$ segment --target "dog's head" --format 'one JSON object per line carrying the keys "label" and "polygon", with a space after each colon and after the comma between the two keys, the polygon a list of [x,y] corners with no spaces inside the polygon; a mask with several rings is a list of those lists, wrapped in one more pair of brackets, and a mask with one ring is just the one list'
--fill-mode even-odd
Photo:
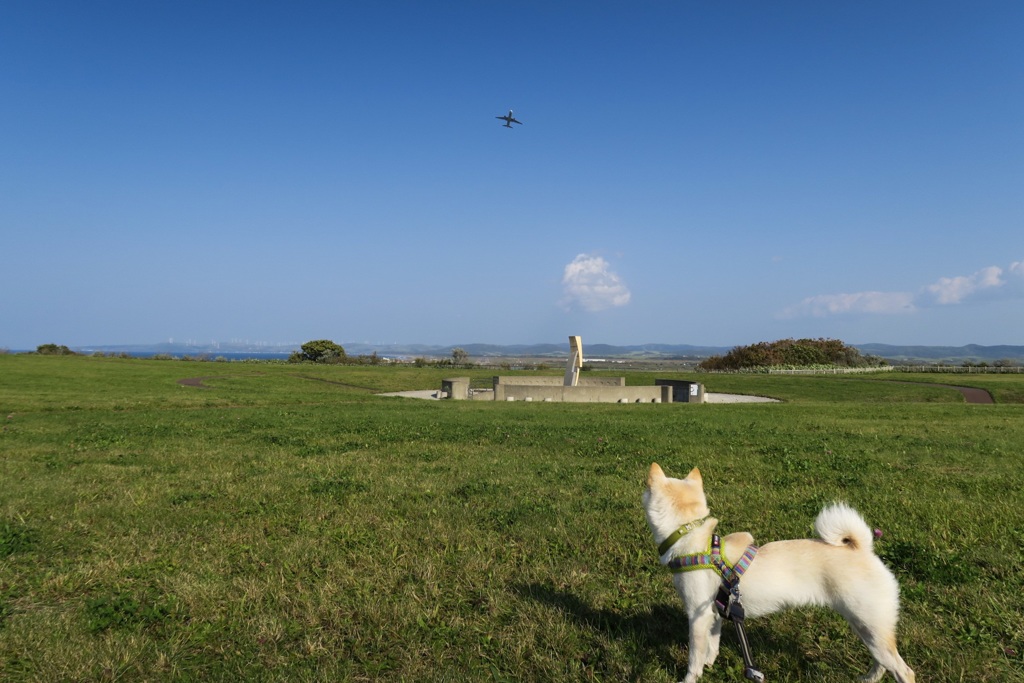
{"label": "dog's head", "polygon": [[660,541],[682,525],[710,515],[703,486],[700,470],[694,467],[684,479],[680,479],[668,477],[657,463],[652,463],[647,478],[647,486],[642,496],[643,503],[648,523],[655,538]]}

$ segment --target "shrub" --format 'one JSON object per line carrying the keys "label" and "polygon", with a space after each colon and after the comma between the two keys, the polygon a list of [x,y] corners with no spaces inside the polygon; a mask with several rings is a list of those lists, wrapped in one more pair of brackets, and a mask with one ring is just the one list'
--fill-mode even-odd
{"label": "shrub", "polygon": [[301,346],[301,352],[294,352],[289,358],[289,362],[337,363],[343,363],[346,359],[345,351],[343,347],[329,340],[314,340],[306,343]]}
{"label": "shrub", "polygon": [[879,358],[862,356],[856,348],[845,344],[840,340],[820,338],[818,339],[787,339],[734,348],[723,356],[711,356],[700,363],[699,367],[705,370],[734,370],[754,368],[786,366],[803,367],[818,366],[865,367],[885,364]]}
{"label": "shrub", "polygon": [[469,353],[460,347],[452,349],[452,366],[461,368],[468,366]]}
{"label": "shrub", "polygon": [[43,344],[38,346],[36,352],[41,355],[78,355],[65,345],[60,345],[49,343],[51,344]]}

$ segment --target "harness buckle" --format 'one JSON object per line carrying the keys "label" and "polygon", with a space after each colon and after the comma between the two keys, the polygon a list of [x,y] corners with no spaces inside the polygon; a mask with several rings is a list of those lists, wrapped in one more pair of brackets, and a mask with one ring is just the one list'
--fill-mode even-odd
{"label": "harness buckle", "polygon": [[723,583],[719,588],[714,603],[716,610],[721,617],[728,620],[732,620],[729,614],[730,606],[733,602],[732,594],[728,587]]}

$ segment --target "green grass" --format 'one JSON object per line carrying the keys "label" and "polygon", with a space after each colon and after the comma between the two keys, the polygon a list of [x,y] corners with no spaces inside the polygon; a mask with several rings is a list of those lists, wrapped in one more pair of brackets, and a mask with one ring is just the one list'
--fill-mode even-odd
{"label": "green grass", "polygon": [[[673,681],[685,671],[687,624],[667,572],[659,567],[639,502],[645,471],[653,459],[678,476],[699,465],[723,531],[750,530],[760,542],[805,535],[822,503],[846,499],[885,533],[876,548],[900,579],[903,595],[900,649],[922,681],[1023,681],[1024,489],[1020,450],[1024,440],[1024,379],[1013,376],[922,376],[919,381],[984,386],[996,395],[996,406],[966,405],[955,389],[890,382],[891,374],[859,378],[702,375],[708,391],[773,395],[785,403],[721,405],[605,405],[423,401],[375,396],[380,391],[439,388],[443,376],[462,373],[483,382],[495,371],[328,367],[0,355],[0,679],[7,681],[122,680]],[[747,627],[759,665],[774,681],[848,681],[867,670],[868,654],[840,617],[823,610],[800,610],[753,621]],[[719,662],[703,681],[743,681],[735,638],[727,631]],[[180,386],[187,377],[206,377],[205,388]],[[629,384],[653,383],[654,375],[630,374]]]}

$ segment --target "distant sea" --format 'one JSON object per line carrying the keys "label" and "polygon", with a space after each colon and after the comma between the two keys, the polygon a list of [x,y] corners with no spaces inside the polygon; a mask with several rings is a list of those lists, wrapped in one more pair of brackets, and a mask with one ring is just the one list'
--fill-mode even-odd
{"label": "distant sea", "polygon": [[151,358],[158,355],[170,355],[176,358],[187,356],[193,359],[201,359],[212,360],[220,358],[230,361],[253,360],[286,360],[290,357],[290,353],[235,352],[196,352],[183,354],[163,352],[129,352],[128,355],[138,358]]}
{"label": "distant sea", "polygon": [[[854,345],[862,354],[876,356],[897,364],[944,364],[979,363],[1024,365],[1024,346],[1000,345],[995,346],[971,345],[957,347],[939,346],[903,346],[872,343]],[[252,350],[236,344],[222,346],[174,344],[150,345],[110,345],[73,347],[74,351],[86,355],[100,353],[117,355],[123,353],[135,358],[151,358],[158,355],[179,358],[221,359],[233,361],[255,360],[286,361],[300,345],[282,344],[252,345]],[[344,347],[349,356],[376,354],[389,358],[446,357],[451,355],[454,348],[461,348],[474,358],[497,358],[550,357],[565,361],[565,344],[510,345],[468,344],[459,346],[395,345],[376,345],[365,343],[345,343]],[[592,358],[702,358],[728,353],[729,347],[652,344],[637,346],[616,346],[601,344],[590,344],[589,349]],[[0,348],[0,352],[27,353],[32,351]]]}
{"label": "distant sea", "polygon": [[[187,357],[194,359],[208,360],[223,359],[230,361],[259,360],[286,360],[291,356],[291,352],[216,352],[198,351],[182,352],[160,351],[126,351],[122,351],[131,358],[148,359],[157,356],[170,356],[176,359]],[[97,353],[114,356],[118,355],[123,352],[106,349],[98,350],[76,350],[80,355],[87,356]],[[34,350],[23,350],[13,349],[8,352],[15,354],[26,353],[34,353]]]}

